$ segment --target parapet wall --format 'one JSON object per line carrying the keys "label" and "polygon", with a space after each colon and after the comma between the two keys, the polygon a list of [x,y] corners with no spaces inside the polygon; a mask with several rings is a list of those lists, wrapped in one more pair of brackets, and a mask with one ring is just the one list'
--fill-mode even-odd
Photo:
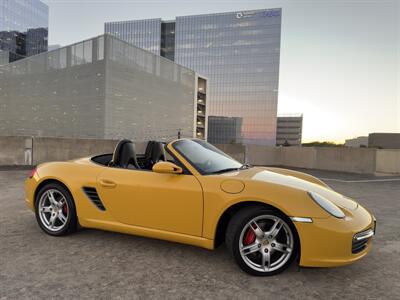
{"label": "parapet wall", "polygon": [[[400,150],[373,149],[367,148],[352,148],[296,147],[272,147],[253,145],[228,144],[230,145],[215,145],[239,161],[255,165],[280,166],[337,171],[364,174],[400,174]],[[34,165],[49,161],[64,161],[99,154],[112,152],[118,140],[59,138],[5,137],[0,137],[0,166],[11,166]],[[138,153],[143,153],[145,144],[137,142],[136,146]]]}

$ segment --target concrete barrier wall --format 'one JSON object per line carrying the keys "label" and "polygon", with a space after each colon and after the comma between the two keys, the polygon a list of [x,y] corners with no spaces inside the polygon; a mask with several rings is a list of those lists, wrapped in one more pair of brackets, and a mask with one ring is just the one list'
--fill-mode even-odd
{"label": "concrete barrier wall", "polygon": [[33,164],[36,165],[44,162],[53,161],[62,161],[74,159],[82,157],[105,153],[112,153],[117,141],[115,140],[80,139],[54,138],[35,138],[33,142]]}
{"label": "concrete barrier wall", "polygon": [[281,165],[286,166],[290,166],[294,167],[312,169],[316,167],[317,148],[305,147],[281,147],[280,149],[282,158],[281,161]]}
{"label": "concrete barrier wall", "polygon": [[254,165],[282,165],[282,159],[280,151],[281,151],[280,148],[272,147],[268,147],[257,145],[247,145],[246,153],[247,163]]}
{"label": "concrete barrier wall", "polygon": [[[0,166],[27,165],[37,165],[44,162],[55,161],[65,161],[88,156],[93,156],[99,154],[112,153],[118,140],[85,139],[71,138],[51,138],[39,137],[35,138],[29,137],[0,137]],[[144,153],[145,149],[146,143],[140,142],[135,144],[137,153]]]}
{"label": "concrete barrier wall", "polygon": [[[319,147],[276,147],[254,146],[247,146],[247,155],[250,163],[256,165],[274,165],[312,169],[339,171],[346,172],[371,174],[377,172],[376,167],[376,157],[379,150],[364,148],[341,148]],[[384,170],[388,169],[388,164],[385,159],[392,162],[400,157],[400,151],[395,153],[381,154],[382,158],[380,158],[381,163],[380,172],[385,172]],[[400,173],[395,167],[391,166],[391,173]]]}
{"label": "concrete barrier wall", "polygon": [[377,150],[376,161],[376,172],[381,173],[383,173],[400,174],[400,150],[387,150],[381,149],[383,150]]}
{"label": "concrete barrier wall", "polygon": [[[362,148],[294,147],[270,147],[255,145],[239,145],[230,144],[226,145],[215,145],[220,149],[239,161],[255,165],[296,167],[300,168],[328,170],[346,172],[372,174],[376,173],[393,174],[400,174],[400,150],[382,150]],[[117,142],[116,140],[49,138],[13,137],[0,137],[0,165],[36,165],[43,162],[52,161],[62,161],[99,154],[112,152]],[[136,143],[137,153],[144,153],[146,143]]]}
{"label": "concrete barrier wall", "polygon": [[376,166],[375,159],[376,153],[376,149],[360,148],[338,148],[322,147],[320,148],[316,148],[316,158],[315,169],[341,171],[345,170],[346,172],[357,173],[362,173],[371,174],[375,172]]}
{"label": "concrete barrier wall", "polygon": [[0,165],[26,165],[25,158],[25,141],[30,137],[0,137]]}

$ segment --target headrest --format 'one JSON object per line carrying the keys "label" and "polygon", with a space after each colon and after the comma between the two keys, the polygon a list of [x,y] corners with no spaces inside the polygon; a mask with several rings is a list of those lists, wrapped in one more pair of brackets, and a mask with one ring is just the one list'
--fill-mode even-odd
{"label": "headrest", "polygon": [[129,164],[130,164],[136,168],[138,168],[136,160],[136,155],[135,151],[134,144],[131,140],[124,139],[120,141],[119,141],[114,151],[114,152],[112,160],[112,165],[117,167],[126,168],[127,168]]}

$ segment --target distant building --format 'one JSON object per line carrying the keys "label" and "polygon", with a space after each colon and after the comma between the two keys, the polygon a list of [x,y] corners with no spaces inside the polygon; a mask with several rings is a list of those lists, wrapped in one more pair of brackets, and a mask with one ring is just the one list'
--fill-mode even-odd
{"label": "distant building", "polygon": [[37,54],[47,51],[48,43],[48,6],[42,2],[38,0],[23,1],[19,0],[0,0],[0,66],[19,59]]}
{"label": "distant building", "polygon": [[277,124],[276,145],[279,146],[300,146],[302,139],[302,129],[303,117],[301,113],[296,115],[286,115],[278,116],[277,120]]}
{"label": "distant building", "polygon": [[368,147],[368,137],[366,136],[361,136],[356,138],[350,139],[346,139],[345,142],[345,147],[351,147],[355,148],[364,147]]}
{"label": "distant building", "polygon": [[48,51],[50,51],[58,49],[62,47],[62,46],[58,44],[53,44],[55,45],[49,45],[48,47]]}
{"label": "distant building", "polygon": [[242,143],[242,130],[241,132],[242,124],[242,119],[238,117],[230,117],[212,116],[208,116],[208,142],[215,144],[223,144]]}
{"label": "distant building", "polygon": [[400,149],[400,133],[370,133],[368,137],[368,146],[372,148],[391,149]]}
{"label": "distant building", "polygon": [[206,138],[207,134],[207,81],[194,71],[109,35],[103,35],[88,40],[20,60],[0,67],[0,135],[62,137],[103,138],[131,138],[137,141],[152,139],[167,140],[177,138],[179,132],[182,137],[193,137]]}
{"label": "distant building", "polygon": [[[105,32],[113,35],[135,45],[167,58],[207,76],[209,80],[209,113],[214,116],[235,117],[241,118],[243,143],[254,144],[275,145],[276,139],[276,122],[279,80],[280,47],[281,35],[281,8],[245,11],[229,12],[178,17],[174,20],[164,21],[159,18],[153,19],[113,22],[105,23]],[[209,128],[215,125],[224,124],[224,122],[210,122]],[[214,131],[221,132],[221,128]],[[224,134],[230,136],[230,132]]]}

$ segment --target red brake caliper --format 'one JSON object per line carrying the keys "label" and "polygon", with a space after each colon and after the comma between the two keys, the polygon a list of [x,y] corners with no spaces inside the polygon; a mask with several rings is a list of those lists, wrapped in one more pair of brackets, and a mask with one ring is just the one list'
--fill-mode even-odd
{"label": "red brake caliper", "polygon": [[243,242],[244,245],[248,245],[252,244],[255,240],[255,236],[256,238],[254,231],[250,228],[249,228],[245,235]]}
{"label": "red brake caliper", "polygon": [[66,217],[68,214],[68,208],[67,203],[64,203],[63,208],[63,212]]}

